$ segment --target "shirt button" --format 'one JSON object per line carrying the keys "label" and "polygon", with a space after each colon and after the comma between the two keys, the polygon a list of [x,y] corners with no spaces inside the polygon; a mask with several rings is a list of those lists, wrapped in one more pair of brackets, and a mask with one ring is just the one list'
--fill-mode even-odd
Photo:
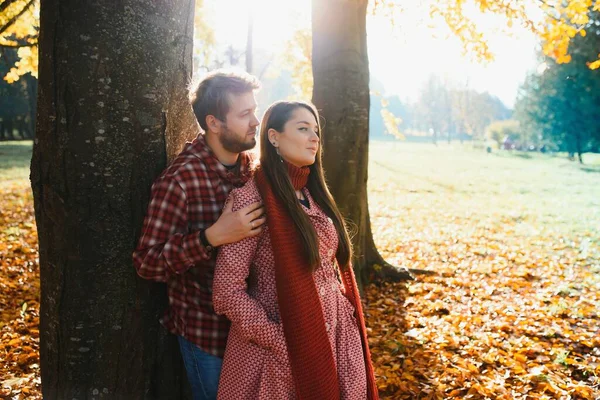
{"label": "shirt button", "polygon": [[328,252],[328,256],[330,259],[333,255],[334,254],[332,249],[331,248]]}
{"label": "shirt button", "polygon": [[336,283],[332,283],[331,286],[333,291],[334,289],[334,292],[337,288],[337,287]]}
{"label": "shirt button", "polygon": [[325,289],[326,288],[322,287],[320,289],[320,295],[323,296],[325,295]]}
{"label": "shirt button", "polygon": [[324,324],[326,325],[326,331],[329,332],[330,328],[330,324],[328,323]]}

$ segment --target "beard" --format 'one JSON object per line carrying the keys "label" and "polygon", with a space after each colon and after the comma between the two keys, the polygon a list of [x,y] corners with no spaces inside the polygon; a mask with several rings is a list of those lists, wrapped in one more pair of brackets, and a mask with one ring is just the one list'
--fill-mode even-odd
{"label": "beard", "polygon": [[249,150],[255,147],[256,143],[256,137],[248,138],[250,137],[246,134],[250,133],[245,131],[242,137],[237,133],[229,129],[226,123],[223,127],[223,130],[219,136],[219,140],[224,149],[232,153],[240,153],[244,151]]}

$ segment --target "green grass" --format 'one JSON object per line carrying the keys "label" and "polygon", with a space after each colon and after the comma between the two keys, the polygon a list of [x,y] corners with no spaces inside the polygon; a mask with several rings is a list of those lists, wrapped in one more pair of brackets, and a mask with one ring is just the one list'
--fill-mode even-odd
{"label": "green grass", "polygon": [[4,183],[9,182],[28,180],[29,178],[29,170],[32,151],[32,141],[9,141],[5,142],[0,142],[0,182]]}
{"label": "green grass", "polygon": [[[563,155],[548,155],[536,153],[525,153],[530,157],[522,158],[523,154],[497,151],[488,155],[484,150],[475,150],[469,145],[443,145],[373,142],[370,148],[369,168],[369,202],[372,218],[387,220],[379,222],[390,227],[386,230],[375,230],[376,242],[385,241],[385,235],[392,233],[415,240],[442,241],[460,237],[470,229],[486,229],[503,224],[511,226],[511,235],[530,237],[538,235],[586,239],[600,243],[600,154],[584,154],[584,165],[569,160]],[[413,225],[413,229],[402,224]]]}
{"label": "green grass", "polygon": [[[519,153],[496,151],[490,154],[482,150],[473,150],[470,144],[439,145],[384,142],[372,142],[370,149],[369,182],[371,215],[385,217],[400,212],[417,216],[424,225],[430,227],[439,225],[442,217],[447,221],[444,226],[458,227],[461,219],[475,219],[479,225],[502,220],[516,222],[515,234],[521,234],[533,230],[554,230],[566,233],[587,232],[600,236],[600,154],[584,154],[584,165],[568,160],[564,154]],[[28,181],[32,147],[32,141],[16,141],[12,142],[0,142],[0,182]]]}

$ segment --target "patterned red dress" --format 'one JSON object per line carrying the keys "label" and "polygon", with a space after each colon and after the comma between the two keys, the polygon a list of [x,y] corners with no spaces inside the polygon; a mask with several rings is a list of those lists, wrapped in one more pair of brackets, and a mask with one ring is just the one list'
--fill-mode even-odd
{"label": "patterned red dress", "polygon": [[[216,313],[226,315],[232,323],[225,352],[218,393],[218,400],[292,399],[296,398],[282,325],[280,321],[275,280],[275,265],[268,228],[265,224],[261,235],[221,247],[217,260],[213,286],[213,302]],[[363,400],[367,398],[367,388],[365,366],[359,330],[354,314],[354,308],[344,294],[344,288],[338,277],[335,256],[338,244],[337,234],[332,222],[313,200],[305,187],[303,192],[311,207],[304,208],[315,228],[319,238],[321,265],[313,274],[320,298],[329,338],[337,368],[341,399]],[[234,211],[261,200],[255,181],[251,179],[244,187],[232,191],[228,200],[233,202]]]}

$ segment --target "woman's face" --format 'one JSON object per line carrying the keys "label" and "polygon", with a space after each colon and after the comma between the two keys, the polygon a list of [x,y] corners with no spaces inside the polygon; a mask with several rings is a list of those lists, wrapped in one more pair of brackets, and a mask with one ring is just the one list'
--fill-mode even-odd
{"label": "woman's face", "polygon": [[281,156],[284,160],[298,167],[308,166],[314,164],[316,155],[320,145],[318,133],[318,125],[316,119],[310,111],[303,107],[300,107],[293,111],[291,117],[284,126],[283,132],[278,132],[271,128],[268,133],[269,139],[272,145],[278,149]]}

